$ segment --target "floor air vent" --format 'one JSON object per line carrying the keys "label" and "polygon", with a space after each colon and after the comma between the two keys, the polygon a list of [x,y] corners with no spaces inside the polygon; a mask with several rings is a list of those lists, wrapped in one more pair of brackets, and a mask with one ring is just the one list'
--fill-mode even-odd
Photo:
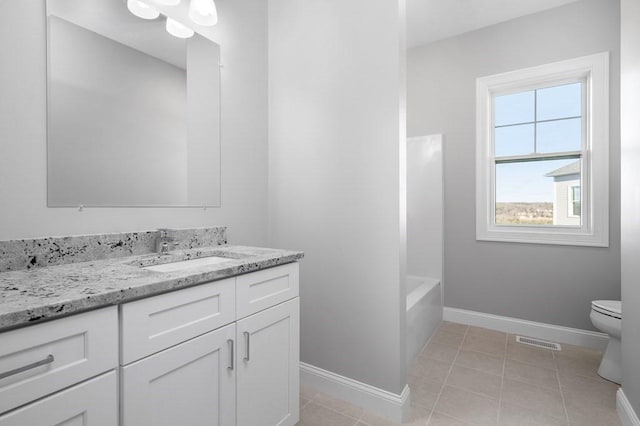
{"label": "floor air vent", "polygon": [[541,348],[553,350],[557,351],[561,351],[561,346],[556,343],[545,341],[532,338],[520,336],[516,336],[516,341],[520,343]]}

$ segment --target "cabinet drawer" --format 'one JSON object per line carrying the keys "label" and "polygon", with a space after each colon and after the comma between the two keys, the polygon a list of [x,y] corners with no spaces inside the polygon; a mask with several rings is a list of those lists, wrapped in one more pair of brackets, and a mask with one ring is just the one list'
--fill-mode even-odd
{"label": "cabinet drawer", "polygon": [[156,296],[121,305],[121,356],[121,364],[127,364],[205,333],[232,322],[235,320],[235,279],[231,278]]}
{"label": "cabinet drawer", "polygon": [[236,277],[236,303],[237,317],[242,318],[298,296],[299,292],[299,266],[297,262],[267,269]]}
{"label": "cabinet drawer", "polygon": [[58,426],[62,425],[87,426],[117,426],[118,418],[116,374],[112,371],[103,375],[45,398],[4,415],[0,416],[0,426]]}
{"label": "cabinet drawer", "polygon": [[114,306],[0,334],[0,378],[0,396],[0,413],[2,413],[116,367],[118,358],[117,345],[118,341],[117,316],[117,308]]}

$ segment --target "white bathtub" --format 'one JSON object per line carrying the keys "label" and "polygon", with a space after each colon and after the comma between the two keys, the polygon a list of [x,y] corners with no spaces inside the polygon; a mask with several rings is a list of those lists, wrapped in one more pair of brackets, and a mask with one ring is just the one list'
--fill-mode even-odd
{"label": "white bathtub", "polygon": [[407,366],[411,364],[429,338],[433,333],[442,319],[442,296],[440,280],[435,278],[414,276],[407,276],[406,286],[407,290],[406,306],[407,314]]}

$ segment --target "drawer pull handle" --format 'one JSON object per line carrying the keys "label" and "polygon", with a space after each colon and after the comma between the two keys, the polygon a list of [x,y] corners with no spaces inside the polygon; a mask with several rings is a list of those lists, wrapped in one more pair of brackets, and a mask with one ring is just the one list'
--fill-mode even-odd
{"label": "drawer pull handle", "polygon": [[230,354],[228,370],[234,370],[234,342],[232,339],[228,339],[229,348]]}
{"label": "drawer pull handle", "polygon": [[0,380],[35,368],[41,366],[52,363],[54,360],[54,356],[50,354],[44,359],[24,366],[6,372],[0,373]]}
{"label": "drawer pull handle", "polygon": [[244,332],[245,339],[246,345],[246,356],[244,357],[244,361],[247,362],[250,360],[250,333],[248,332]]}

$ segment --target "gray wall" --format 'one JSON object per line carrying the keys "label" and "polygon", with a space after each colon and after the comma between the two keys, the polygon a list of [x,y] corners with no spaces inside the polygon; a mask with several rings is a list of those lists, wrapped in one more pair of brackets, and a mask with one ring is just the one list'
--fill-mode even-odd
{"label": "gray wall", "polygon": [[621,64],[622,78],[621,142],[622,150],[622,212],[622,306],[623,312],[622,353],[623,371],[622,388],[636,414],[640,416],[640,234],[640,152],[640,99],[638,95],[640,91],[640,28],[640,3],[636,0],[622,0]]}
{"label": "gray wall", "polygon": [[399,394],[405,385],[405,308],[404,281],[405,267],[405,200],[403,191],[406,148],[404,126],[404,49],[398,1],[373,0],[269,0],[269,181],[270,245],[304,250],[306,255],[301,267],[301,360],[320,368]]}
{"label": "gray wall", "polygon": [[183,227],[228,225],[230,242],[265,246],[267,238],[267,8],[265,0],[217,0],[220,21],[211,31],[221,46],[221,58],[224,65],[221,78],[222,96],[222,193],[221,208],[198,209],[152,208],[93,208],[79,212],[74,208],[60,208],[50,209],[46,207],[46,73],[45,60],[46,44],[44,0],[1,0],[0,8],[0,124],[0,240],[46,236],[142,230],[163,227]]}
{"label": "gray wall", "polygon": [[[410,50],[408,54],[408,83],[407,100],[409,137],[443,132],[445,143],[445,247],[444,296],[445,306],[470,310],[583,329],[593,329],[589,319],[590,302],[595,299],[620,299],[619,150],[619,3],[615,0],[584,0],[555,9],[521,18]],[[475,241],[475,79],[479,77],[610,50],[611,75],[610,154],[610,248],[598,248],[507,243]]]}

